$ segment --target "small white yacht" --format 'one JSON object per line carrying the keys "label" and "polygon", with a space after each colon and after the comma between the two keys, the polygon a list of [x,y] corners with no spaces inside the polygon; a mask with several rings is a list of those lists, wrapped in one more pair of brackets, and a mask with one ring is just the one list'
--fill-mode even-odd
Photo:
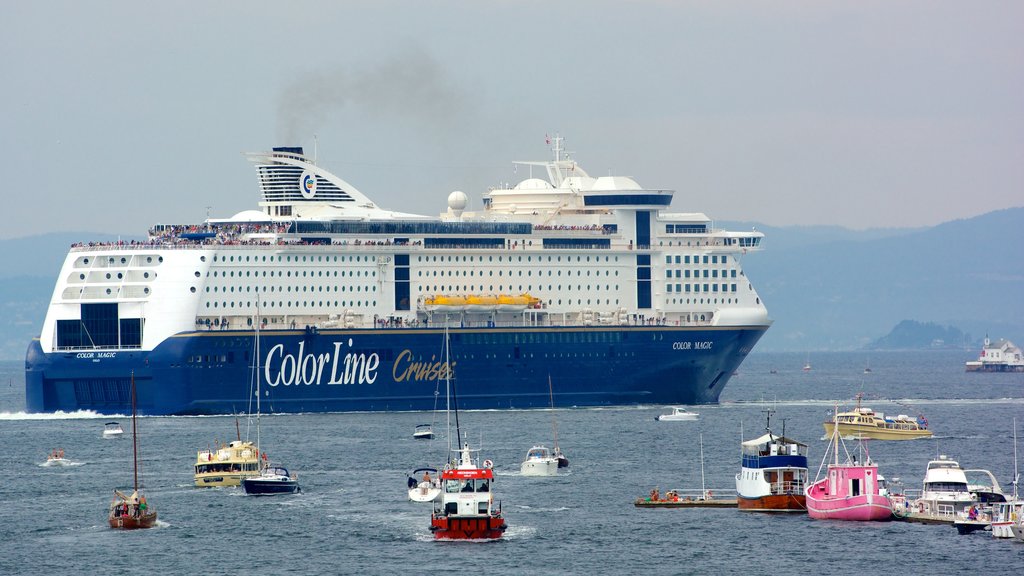
{"label": "small white yacht", "polygon": [[965,472],[958,462],[945,455],[940,455],[937,460],[929,461],[923,483],[921,496],[913,502],[911,509],[913,513],[947,519],[952,522],[958,514],[978,503],[978,497],[970,490]]}
{"label": "small white yacht", "polygon": [[521,474],[527,476],[550,476],[556,474],[559,466],[559,460],[547,447],[540,445],[531,447],[526,457],[521,466]]}
{"label": "small white yacht", "polygon": [[655,417],[655,421],[694,421],[698,419],[699,415],[698,413],[692,412],[683,407],[676,406],[671,408],[671,413],[667,414],[663,414]]}

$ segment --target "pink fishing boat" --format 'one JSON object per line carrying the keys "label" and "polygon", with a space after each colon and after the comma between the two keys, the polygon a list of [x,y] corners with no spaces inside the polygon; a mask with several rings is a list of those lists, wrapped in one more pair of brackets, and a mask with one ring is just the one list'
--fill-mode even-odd
{"label": "pink fishing boat", "polygon": [[[890,520],[893,516],[893,508],[884,479],[878,472],[878,468],[867,453],[863,439],[861,441],[864,463],[858,463],[856,457],[847,452],[838,431],[838,427],[834,427],[831,441],[822,463],[827,462],[830,452],[835,461],[828,464],[826,475],[809,486],[805,492],[807,510],[810,518],[861,521],[879,521]],[[840,464],[839,458],[840,445],[848,458],[845,463]]]}

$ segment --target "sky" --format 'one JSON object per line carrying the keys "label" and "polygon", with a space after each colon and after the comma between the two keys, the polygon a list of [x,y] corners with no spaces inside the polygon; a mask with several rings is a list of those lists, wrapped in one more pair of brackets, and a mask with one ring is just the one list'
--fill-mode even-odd
{"label": "sky", "polygon": [[485,191],[529,176],[512,161],[549,159],[545,136],[560,134],[572,156],[592,175],[627,175],[646,188],[676,190],[672,211],[704,213],[716,220],[753,221],[771,225],[837,225],[855,229],[926,226],[1024,204],[1024,2],[774,0],[770,2],[602,0],[523,1],[194,1],[161,2],[56,0],[41,2],[0,1],[0,165],[7,216],[0,239],[71,230],[141,235],[154,223],[192,223],[257,207],[256,173],[241,153],[285,145],[316,149],[318,163],[348,181],[385,208],[434,216],[444,210],[449,192],[462,189],[476,210]]}

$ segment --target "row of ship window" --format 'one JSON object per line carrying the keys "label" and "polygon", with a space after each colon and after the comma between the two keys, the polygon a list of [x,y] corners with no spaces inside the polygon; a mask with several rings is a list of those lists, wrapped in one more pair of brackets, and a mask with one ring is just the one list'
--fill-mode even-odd
{"label": "row of ship window", "polygon": [[[715,269],[711,270],[705,269],[703,271],[699,270],[692,270],[692,278],[701,278],[701,272],[703,272],[703,278],[719,278],[719,270]],[[688,269],[684,270],[666,270],[666,278],[672,278],[674,273],[674,278],[691,278],[691,270]],[[730,270],[721,270],[721,278],[726,278],[730,277],[735,278],[737,277],[737,271],[734,269]]]}
{"label": "row of ship window", "polygon": [[[666,284],[666,292],[670,293],[674,292],[679,293],[685,292],[687,293],[694,292],[698,293],[703,292],[737,292],[737,284],[690,284],[686,284]],[[718,289],[721,285],[721,290]],[[673,285],[675,289],[673,291]],[[701,288],[703,285],[703,291]]]}
{"label": "row of ship window", "polygon": [[[376,270],[360,270],[341,270],[341,276],[358,277],[376,277]],[[235,277],[235,271],[208,271],[206,276],[221,277]],[[269,270],[269,277],[292,277],[293,270],[279,271]],[[311,271],[302,271],[301,277],[324,277],[324,271],[320,270],[315,273]],[[257,277],[261,276],[260,271],[245,271],[245,277]],[[333,271],[333,277],[339,277],[339,270],[327,271],[326,276],[331,277]],[[299,271],[295,270],[293,275],[297,278],[300,277]],[[268,277],[268,271],[263,269],[262,276]],[[199,271],[194,272],[195,277],[202,277]],[[243,277],[242,271],[238,271],[237,277]]]}
{"label": "row of ship window", "polygon": [[[709,298],[705,300],[704,298],[697,299],[697,298],[690,299],[690,298],[682,299],[684,298],[671,298],[671,304],[719,304],[719,298]],[[739,304],[739,299],[728,298],[726,299],[721,299],[721,304]],[[668,302],[667,297],[665,302]]]}
{"label": "row of ship window", "polygon": [[[417,256],[417,262],[485,262],[485,256],[434,256]],[[562,256],[552,256],[538,256],[536,261],[541,262],[545,261],[550,262],[562,262]],[[521,256],[508,256],[508,262],[523,262],[525,257]],[[591,262],[591,256],[576,256],[575,262]],[[612,260],[610,256],[604,256],[604,262],[619,261],[618,255]],[[495,256],[486,256],[486,262],[494,262]],[[593,255],[593,262],[600,262],[602,257]],[[565,256],[565,262],[573,262],[573,256]],[[500,263],[504,262],[504,256],[497,256],[497,262]],[[533,262],[533,256],[526,256],[525,262]]]}
{"label": "row of ship window", "polygon": [[[322,255],[312,256],[292,256],[270,255],[255,256],[245,255],[244,262],[267,262],[269,257],[269,262],[308,262],[371,262],[377,256],[336,256],[326,256]],[[228,256],[223,256],[213,255],[213,262],[236,262],[236,257],[234,255]],[[237,258],[237,262],[243,262],[243,258],[240,254]],[[206,262],[206,257],[201,255],[200,260]]]}
{"label": "row of ship window", "polygon": [[[439,271],[436,270],[432,271],[426,271],[426,276],[431,277],[442,276],[475,276],[475,270],[460,270],[445,270]],[[533,270],[527,270],[526,277],[532,277]],[[517,270],[519,278],[523,276],[523,270]],[[583,276],[583,270],[577,270],[577,276]],[[610,277],[611,271],[605,269],[605,275]],[[494,276],[493,270],[489,270],[487,276]],[[538,271],[538,276],[544,276],[544,270]],[[424,276],[424,271],[418,271],[418,277]],[[591,269],[586,270],[586,276],[591,276]],[[503,276],[503,269],[498,271],[499,278]],[[547,270],[547,276],[552,276],[552,270]],[[562,270],[557,270],[557,276],[562,276]],[[601,271],[595,271],[594,276],[599,276]],[[571,276],[571,271],[566,271],[566,276]],[[615,269],[615,276],[619,276],[619,271]],[[483,270],[478,276],[484,276]],[[509,276],[513,275],[511,270]]]}
{"label": "row of ship window", "polygon": [[[293,301],[270,301],[261,302],[260,306],[266,306],[270,308],[279,307],[303,307],[316,306],[321,307],[328,306],[332,306],[332,301]],[[206,308],[236,308],[236,303],[238,308],[252,308],[255,304],[249,301],[243,302],[225,301],[215,302],[206,302]],[[366,301],[358,300],[356,301],[333,301],[333,307],[361,307],[363,306],[374,307],[378,306],[376,301]]]}
{"label": "row of ship window", "polygon": [[[114,264],[119,261],[114,257],[107,257],[107,264]],[[120,257],[119,262],[123,265],[127,264],[128,260],[127,257]],[[154,259],[152,256],[148,256],[144,259],[146,263],[152,263]],[[89,265],[90,259],[87,257],[82,259],[82,265]],[[163,262],[163,257],[158,255],[157,260],[158,264]]]}
{"label": "row of ship window", "polygon": [[[110,272],[105,274],[105,279],[110,280],[115,279]],[[119,280],[123,279],[123,273],[119,272],[116,275],[116,279]],[[143,278],[147,279],[151,277],[149,272],[143,272]],[[86,275],[81,273],[79,276],[80,280],[86,280]],[[154,272],[152,277],[156,278],[156,273]]]}
{"label": "row of ship window", "polygon": [[[263,286],[263,292],[292,292],[292,286],[283,287],[273,286]],[[325,287],[323,286],[302,286],[302,292],[323,292]],[[362,292],[363,286],[359,285],[352,286],[340,285],[340,291],[345,293],[346,289],[357,292]],[[235,292],[235,286],[224,287],[212,286],[213,293],[222,292]],[[326,286],[327,292],[338,292],[339,286]],[[376,286],[366,286],[366,292],[376,292]],[[252,286],[246,286],[244,290],[247,293],[252,291]],[[204,288],[207,293],[211,292],[211,287],[208,286]],[[293,291],[300,292],[299,287],[295,286]],[[238,286],[238,293],[243,292],[243,288]],[[256,291],[260,291],[258,287]]]}
{"label": "row of ship window", "polygon": [[728,264],[728,255],[666,255],[666,264],[697,264]]}

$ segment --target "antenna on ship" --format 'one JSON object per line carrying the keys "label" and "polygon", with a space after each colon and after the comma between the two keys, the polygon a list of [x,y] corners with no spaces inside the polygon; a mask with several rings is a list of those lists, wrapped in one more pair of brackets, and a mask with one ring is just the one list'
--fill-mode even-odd
{"label": "antenna on ship", "polygon": [[314,143],[313,164],[317,164],[318,152],[318,138],[316,134],[314,134],[313,137]]}

